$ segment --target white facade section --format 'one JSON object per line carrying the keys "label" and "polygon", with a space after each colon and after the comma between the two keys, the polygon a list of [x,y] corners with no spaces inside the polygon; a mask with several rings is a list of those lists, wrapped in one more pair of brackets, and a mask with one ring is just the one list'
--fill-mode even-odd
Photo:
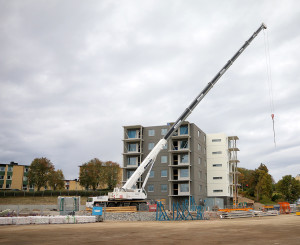
{"label": "white facade section", "polygon": [[227,135],[223,133],[217,134],[207,134],[206,137],[207,159],[207,197],[233,197],[233,185],[232,173],[231,169],[229,148]]}

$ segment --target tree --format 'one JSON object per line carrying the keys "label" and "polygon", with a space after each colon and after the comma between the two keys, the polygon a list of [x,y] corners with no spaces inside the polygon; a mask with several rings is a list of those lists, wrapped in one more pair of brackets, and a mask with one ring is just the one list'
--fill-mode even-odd
{"label": "tree", "polygon": [[299,199],[300,197],[300,182],[290,175],[286,175],[281,180],[280,179],[276,185],[276,190],[282,194],[285,200],[292,203]]}
{"label": "tree", "polygon": [[65,185],[64,180],[64,176],[62,170],[57,170],[55,171],[54,169],[50,171],[48,177],[48,184],[54,189],[52,190],[60,189],[64,189]]}
{"label": "tree", "polygon": [[255,168],[254,174],[255,190],[255,196],[257,200],[258,201],[263,198],[267,198],[267,199],[271,200],[273,191],[272,186],[273,181],[272,176],[268,173],[268,169],[265,165],[261,163],[257,170]]}
{"label": "tree", "polygon": [[105,179],[105,183],[107,186],[107,188],[112,190],[115,187],[121,182],[120,175],[121,168],[120,168],[119,164],[111,161],[107,161],[106,163],[105,161],[105,166],[103,170],[104,170]]}
{"label": "tree", "polygon": [[104,184],[105,180],[104,171],[102,171],[103,169],[103,162],[96,158],[95,158],[84,164],[80,167],[80,170],[79,179],[80,185],[84,186],[88,189],[90,187],[94,190],[96,190],[99,186]]}
{"label": "tree", "polygon": [[37,190],[39,191],[41,187],[46,185],[48,180],[49,174],[50,172],[54,170],[54,167],[51,161],[48,159],[44,157],[40,158],[35,158],[32,162],[29,169],[28,174],[28,180],[30,184],[35,185],[37,186]]}

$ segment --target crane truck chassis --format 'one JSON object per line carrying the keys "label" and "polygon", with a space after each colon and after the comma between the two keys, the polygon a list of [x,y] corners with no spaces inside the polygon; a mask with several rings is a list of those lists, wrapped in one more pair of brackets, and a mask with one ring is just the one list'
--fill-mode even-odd
{"label": "crane truck chassis", "polygon": [[[87,207],[92,207],[95,205],[104,205],[113,207],[118,206],[129,206],[127,205],[137,206],[142,203],[146,204],[147,194],[145,190],[145,186],[149,177],[150,172],[157,156],[166,144],[168,139],[172,136],[181,125],[184,121],[192,112],[195,108],[210,90],[233,63],[243,52],[249,45],[258,34],[262,30],[267,28],[263,22],[261,25],[233,56],[222,68],[193,101],[185,110],[181,115],[176,121],[166,134],[155,146],[152,150],[138,167],[132,175],[123,186],[122,188],[114,188],[113,192],[107,194],[109,196],[91,197],[89,198],[86,204]],[[143,175],[148,168],[148,171],[144,181],[141,189],[136,189],[136,184],[139,178]]]}

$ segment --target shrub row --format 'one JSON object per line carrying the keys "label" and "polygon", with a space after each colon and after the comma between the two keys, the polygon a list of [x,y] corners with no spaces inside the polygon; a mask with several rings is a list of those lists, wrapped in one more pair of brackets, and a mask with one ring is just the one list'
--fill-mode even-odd
{"label": "shrub row", "polygon": [[57,191],[51,190],[46,190],[44,191],[36,191],[32,192],[26,191],[0,191],[0,197],[18,197],[23,196],[27,197],[31,196],[32,197],[37,196],[35,197],[52,196],[86,196],[86,197],[90,196],[94,196],[107,195],[110,190],[98,190],[94,191],[88,190],[89,191],[83,190],[69,190],[71,191],[65,190],[55,190]]}

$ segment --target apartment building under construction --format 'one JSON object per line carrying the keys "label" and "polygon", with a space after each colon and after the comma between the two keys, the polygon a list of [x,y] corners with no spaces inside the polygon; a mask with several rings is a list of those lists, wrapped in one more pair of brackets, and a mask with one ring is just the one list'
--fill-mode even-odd
{"label": "apartment building under construction", "polygon": [[[196,204],[202,204],[206,201],[221,199],[223,205],[229,205],[233,203],[233,199],[236,189],[233,181],[237,179],[234,175],[238,161],[236,155],[236,142],[237,136],[228,137],[224,134],[210,134],[206,135],[201,129],[194,124],[186,121],[180,127],[177,131],[168,141],[167,145],[158,155],[149,176],[145,189],[148,195],[148,199],[159,200],[165,201],[166,207],[170,209],[174,202],[180,201],[189,201],[191,196],[195,200]],[[167,125],[147,127],[139,125],[124,126],[123,151],[123,183],[125,183],[159,140],[165,135],[172,124]],[[141,189],[147,173],[144,173],[138,182],[137,187]]]}

